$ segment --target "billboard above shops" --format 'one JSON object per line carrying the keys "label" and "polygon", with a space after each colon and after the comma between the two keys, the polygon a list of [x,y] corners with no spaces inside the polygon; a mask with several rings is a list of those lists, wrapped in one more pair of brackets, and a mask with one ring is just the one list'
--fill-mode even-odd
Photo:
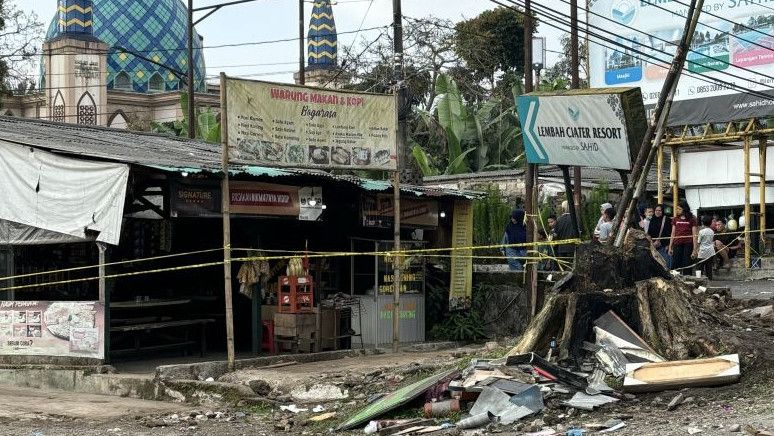
{"label": "billboard above shops", "polygon": [[517,106],[528,163],[582,166],[630,170],[632,162],[640,146],[647,127],[642,99],[638,88],[607,88],[563,91],[548,93],[536,92],[517,97]]}
{"label": "billboard above shops", "polygon": [[336,90],[226,78],[227,139],[231,163],[279,167],[334,169],[362,169],[393,170],[397,169],[396,140],[397,121],[396,96],[390,95],[345,92]]}
{"label": "billboard above shops", "polygon": [[[774,72],[774,10],[761,2],[733,0],[709,0],[704,2],[704,10],[713,14],[702,14],[694,36],[685,67],[679,81],[669,119],[669,125],[687,125],[729,121],[774,115],[774,91],[772,87]],[[590,0],[589,25],[611,32],[613,38],[627,49],[611,43],[596,44],[593,36],[589,48],[590,83],[592,87],[637,86],[641,88],[644,101],[649,117],[657,101],[677,44],[681,40],[688,1],[640,0]],[[740,91],[729,84],[754,90],[756,94]]]}

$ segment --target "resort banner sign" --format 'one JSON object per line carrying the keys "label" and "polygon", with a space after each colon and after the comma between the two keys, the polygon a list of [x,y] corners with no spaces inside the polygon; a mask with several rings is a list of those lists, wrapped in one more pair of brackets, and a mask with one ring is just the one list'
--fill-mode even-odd
{"label": "resort banner sign", "polygon": [[344,92],[335,90],[230,78],[226,78],[227,144],[231,163],[274,167],[396,170],[397,112],[395,95]]}
{"label": "resort banner sign", "polygon": [[[703,124],[709,122],[725,122],[762,116],[767,117],[774,113],[774,91],[772,87],[774,72],[774,9],[764,1],[730,0],[705,0],[700,22],[696,28],[683,73],[679,81],[669,119],[669,125]],[[678,43],[681,39],[689,1],[659,0],[591,0],[589,4],[588,24],[611,33],[617,44],[589,44],[590,81],[591,87],[636,86],[641,88],[643,100],[649,112],[654,109]],[[756,92],[746,92],[736,87],[746,88]]]}
{"label": "resort banner sign", "polygon": [[643,139],[647,126],[642,99],[638,88],[606,88],[562,91],[549,93],[539,92],[518,96],[517,108],[522,130],[522,136],[528,162],[535,164],[571,165],[629,170]]}

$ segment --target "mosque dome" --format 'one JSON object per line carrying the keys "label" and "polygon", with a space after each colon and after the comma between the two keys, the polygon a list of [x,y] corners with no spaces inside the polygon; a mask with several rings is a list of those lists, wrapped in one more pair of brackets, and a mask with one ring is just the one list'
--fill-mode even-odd
{"label": "mosque dome", "polygon": [[[108,89],[112,89],[144,93],[172,91],[185,87],[185,83],[168,68],[157,64],[168,66],[187,75],[187,9],[181,0],[93,0],[93,36],[110,46],[107,61],[108,72],[107,83]],[[196,90],[204,93],[206,71],[202,48],[202,39],[194,32],[194,71]],[[52,20],[45,39],[50,40],[61,35],[58,13]],[[154,63],[136,56],[131,53],[150,59],[158,63]],[[126,52],[122,51],[116,47],[125,48]]]}

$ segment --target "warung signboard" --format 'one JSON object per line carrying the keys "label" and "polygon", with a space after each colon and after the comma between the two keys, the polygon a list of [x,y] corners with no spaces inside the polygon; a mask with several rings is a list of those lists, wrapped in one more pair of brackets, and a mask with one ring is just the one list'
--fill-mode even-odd
{"label": "warung signboard", "polygon": [[397,166],[396,144],[397,133],[396,97],[391,95],[345,92],[337,90],[227,78],[226,83],[227,133],[230,162],[275,167],[316,168],[329,169],[333,168],[395,170]]}

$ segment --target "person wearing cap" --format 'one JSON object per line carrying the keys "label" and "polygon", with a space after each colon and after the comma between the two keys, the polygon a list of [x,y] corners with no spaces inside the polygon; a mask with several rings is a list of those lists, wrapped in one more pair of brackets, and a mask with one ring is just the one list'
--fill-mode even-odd
{"label": "person wearing cap", "polygon": [[508,246],[510,245],[526,243],[526,226],[524,222],[525,212],[521,209],[517,209],[512,211],[510,220],[506,227],[501,243],[504,247],[501,250],[502,254],[507,257],[509,269],[513,271],[520,271],[524,269],[522,261],[526,254],[526,246]]}
{"label": "person wearing cap", "polygon": [[594,239],[599,241],[599,238],[601,227],[605,222],[605,211],[613,207],[611,203],[603,203],[600,208],[600,217],[594,231]]}

